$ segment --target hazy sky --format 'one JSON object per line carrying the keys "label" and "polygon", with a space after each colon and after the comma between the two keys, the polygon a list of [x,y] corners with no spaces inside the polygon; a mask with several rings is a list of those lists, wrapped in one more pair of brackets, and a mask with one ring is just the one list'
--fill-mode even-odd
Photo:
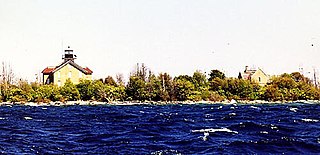
{"label": "hazy sky", "polygon": [[76,62],[83,67],[87,66],[93,70],[95,79],[109,75],[114,76],[118,73],[123,73],[126,77],[137,63],[144,63],[156,73],[167,72],[172,75],[191,74],[197,69],[208,72],[212,69],[219,69],[225,71],[230,76],[237,76],[239,71],[243,71],[246,65],[263,68],[267,74],[277,74],[288,72],[298,71],[300,66],[310,70],[313,67],[320,68],[320,1],[316,0],[227,0],[49,0],[0,0],[0,61],[5,61],[12,64],[14,71],[17,75],[30,80],[34,79],[34,75],[48,66],[54,66],[61,62],[62,49],[71,46],[78,58]]}

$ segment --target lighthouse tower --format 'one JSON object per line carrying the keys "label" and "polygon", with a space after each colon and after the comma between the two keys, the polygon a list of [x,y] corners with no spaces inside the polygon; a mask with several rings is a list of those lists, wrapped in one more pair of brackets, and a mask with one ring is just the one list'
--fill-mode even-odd
{"label": "lighthouse tower", "polygon": [[73,50],[70,49],[70,46],[67,47],[69,48],[64,51],[64,55],[62,57],[63,60],[66,61],[72,60],[73,62],[75,60],[77,56],[73,54]]}

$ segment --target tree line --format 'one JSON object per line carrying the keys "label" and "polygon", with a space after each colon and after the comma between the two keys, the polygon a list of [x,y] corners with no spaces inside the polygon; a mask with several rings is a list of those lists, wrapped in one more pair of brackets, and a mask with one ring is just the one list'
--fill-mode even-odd
{"label": "tree line", "polygon": [[131,72],[127,83],[125,85],[123,78],[119,75],[115,81],[110,75],[106,79],[92,80],[81,80],[79,84],[74,84],[69,80],[62,86],[52,85],[45,85],[38,83],[29,83],[23,80],[13,83],[11,78],[7,76],[2,76],[0,86],[0,102],[30,102],[73,101],[77,100],[110,102],[115,101],[206,101],[218,102],[231,99],[242,100],[290,101],[301,100],[320,100],[320,89],[312,84],[312,81],[298,72],[272,77],[266,86],[261,86],[254,81],[239,78],[226,77],[224,73],[218,70],[211,70],[209,76],[200,71],[195,71],[192,76],[188,75],[181,75],[173,77],[166,73],[155,74],[143,64],[139,65]]}

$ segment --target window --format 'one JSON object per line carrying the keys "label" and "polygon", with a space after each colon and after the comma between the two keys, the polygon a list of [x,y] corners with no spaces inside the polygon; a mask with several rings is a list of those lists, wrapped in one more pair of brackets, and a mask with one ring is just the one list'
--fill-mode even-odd
{"label": "window", "polygon": [[57,86],[61,86],[61,81],[59,79],[57,84],[59,85]]}
{"label": "window", "polygon": [[59,79],[61,75],[60,74],[60,70],[58,73],[58,77]]}
{"label": "window", "polygon": [[261,82],[261,77],[257,78],[259,79],[259,82]]}
{"label": "window", "polygon": [[73,77],[72,76],[72,72],[70,71],[68,75],[69,78]]}

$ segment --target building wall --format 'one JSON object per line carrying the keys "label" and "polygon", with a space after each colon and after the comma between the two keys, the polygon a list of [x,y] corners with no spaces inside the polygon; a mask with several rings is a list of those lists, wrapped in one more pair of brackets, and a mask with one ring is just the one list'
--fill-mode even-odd
{"label": "building wall", "polygon": [[67,65],[60,69],[54,73],[54,84],[58,85],[59,86],[63,86],[67,79],[70,79],[72,83],[77,84],[79,83],[80,79],[85,79],[90,80],[92,79],[92,75],[86,75],[80,71],[76,68],[69,64],[67,64]]}
{"label": "building wall", "polygon": [[43,84],[47,84],[46,83],[49,77],[49,75],[43,75]]}
{"label": "building wall", "polygon": [[259,85],[263,86],[266,85],[269,80],[269,77],[262,72],[261,69],[258,69],[251,77],[251,79],[259,83]]}

